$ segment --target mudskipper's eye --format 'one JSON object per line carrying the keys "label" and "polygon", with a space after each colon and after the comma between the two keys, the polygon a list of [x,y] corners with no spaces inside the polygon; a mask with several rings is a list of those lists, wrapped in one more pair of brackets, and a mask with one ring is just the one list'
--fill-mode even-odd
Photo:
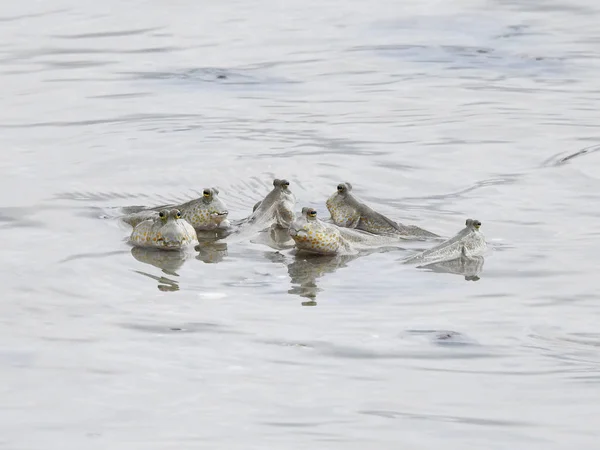
{"label": "mudskipper's eye", "polygon": [[177,219],[181,218],[181,214],[180,211],[177,211],[175,215]]}
{"label": "mudskipper's eye", "polygon": [[211,192],[208,190],[204,190],[203,192],[203,196],[207,198],[211,196]]}
{"label": "mudskipper's eye", "polygon": [[338,192],[339,191],[343,191],[344,190],[344,186],[343,184],[339,184],[337,187]]}
{"label": "mudskipper's eye", "polygon": [[284,187],[288,187],[290,185],[289,181],[285,180],[283,180],[282,184]]}
{"label": "mudskipper's eye", "polygon": [[317,215],[317,211],[313,209],[312,209],[308,211],[308,216],[312,217],[316,217]]}
{"label": "mudskipper's eye", "polygon": [[159,216],[162,220],[163,219],[167,216],[166,215],[162,210],[160,213],[159,211]]}

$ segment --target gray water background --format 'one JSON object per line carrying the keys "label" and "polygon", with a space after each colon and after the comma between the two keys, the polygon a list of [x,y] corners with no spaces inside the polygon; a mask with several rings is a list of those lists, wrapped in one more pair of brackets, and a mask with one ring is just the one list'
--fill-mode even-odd
{"label": "gray water background", "polygon": [[[600,4],[592,1],[390,1],[126,1],[26,0],[0,3],[0,236],[0,448],[13,450],[70,449],[474,449],[594,449],[600,446],[600,373],[598,207],[600,198],[599,141]],[[478,281],[399,264],[406,252],[377,253],[345,262],[306,262],[263,245],[242,242],[165,270],[135,258],[125,241],[129,228],[105,216],[119,206],[159,204],[192,196],[204,187],[218,186],[232,218],[243,218],[269,190],[272,177],[288,178],[301,206],[312,205],[326,217],[324,202],[341,180],[353,183],[355,194],[389,217],[449,236],[459,230],[467,217],[478,218],[492,249]]]}

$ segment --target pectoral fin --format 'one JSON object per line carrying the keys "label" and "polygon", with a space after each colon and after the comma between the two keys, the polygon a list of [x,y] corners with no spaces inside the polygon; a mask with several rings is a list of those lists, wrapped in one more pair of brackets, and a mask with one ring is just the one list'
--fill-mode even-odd
{"label": "pectoral fin", "polygon": [[351,228],[353,229],[357,227],[361,219],[360,214],[356,213],[349,217],[347,219],[344,225],[343,226],[347,228]]}
{"label": "pectoral fin", "polygon": [[468,259],[470,259],[472,258],[471,254],[466,247],[464,243],[461,246],[461,252],[462,256]]}

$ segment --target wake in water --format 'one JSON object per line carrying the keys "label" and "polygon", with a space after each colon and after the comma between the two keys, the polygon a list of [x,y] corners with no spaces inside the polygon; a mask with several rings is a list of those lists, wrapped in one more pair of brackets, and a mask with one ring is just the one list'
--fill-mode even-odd
{"label": "wake in water", "polygon": [[565,154],[564,152],[558,154],[548,159],[543,163],[542,167],[558,167],[566,164],[574,160],[584,156],[590,155],[599,151],[600,151],[600,144],[596,144],[596,145],[585,148],[575,152]]}

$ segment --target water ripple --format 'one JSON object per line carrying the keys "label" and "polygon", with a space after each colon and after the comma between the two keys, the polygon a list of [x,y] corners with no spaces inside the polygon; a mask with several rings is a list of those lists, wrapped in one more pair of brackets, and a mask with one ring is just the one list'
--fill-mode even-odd
{"label": "water ripple", "polygon": [[563,165],[568,163],[574,159],[580,158],[580,157],[592,154],[600,150],[600,143],[574,152],[562,152],[555,155],[543,162],[542,167],[554,167]]}
{"label": "water ripple", "polygon": [[378,416],[378,417],[394,419],[397,418],[434,421],[439,422],[452,422],[483,426],[516,427],[533,427],[537,425],[535,424],[523,421],[496,419],[487,419],[479,417],[467,417],[443,415],[435,414],[413,413],[384,410],[363,410],[358,412],[361,414]]}
{"label": "water ripple", "polygon": [[138,35],[160,30],[165,29],[162,27],[149,27],[151,28],[133,29],[126,29],[119,31],[111,31],[97,32],[76,34],[64,35],[55,35],[52,37],[63,39],[95,39],[102,38],[121,37]]}
{"label": "water ripple", "polygon": [[123,123],[134,123],[157,122],[155,121],[171,123],[180,121],[182,119],[200,119],[203,115],[195,114],[190,114],[174,113],[170,114],[160,113],[138,113],[110,118],[102,119],[95,119],[75,121],[57,121],[39,122],[16,124],[0,124],[0,128],[33,128],[56,127],[71,127],[88,126]]}

